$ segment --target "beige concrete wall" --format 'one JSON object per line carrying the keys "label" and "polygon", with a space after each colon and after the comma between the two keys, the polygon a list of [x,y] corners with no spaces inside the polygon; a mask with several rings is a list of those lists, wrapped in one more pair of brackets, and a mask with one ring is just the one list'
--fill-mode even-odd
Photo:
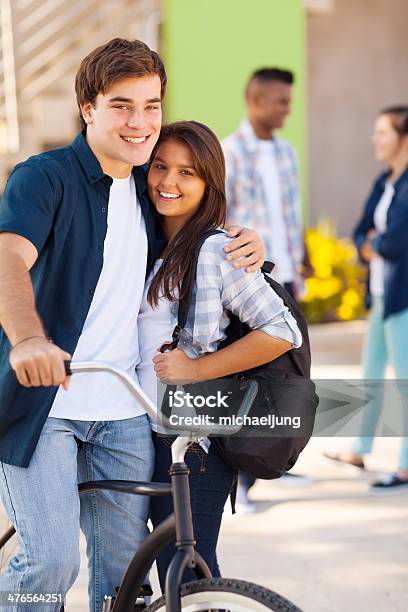
{"label": "beige concrete wall", "polygon": [[310,222],[314,224],[320,217],[329,216],[337,221],[338,235],[348,235],[357,219],[372,181],[381,168],[374,160],[371,139],[372,124],[378,110],[389,104],[408,103],[408,0],[334,0],[333,9],[326,13],[317,14],[309,13],[307,21],[308,74],[309,93],[308,98]]}

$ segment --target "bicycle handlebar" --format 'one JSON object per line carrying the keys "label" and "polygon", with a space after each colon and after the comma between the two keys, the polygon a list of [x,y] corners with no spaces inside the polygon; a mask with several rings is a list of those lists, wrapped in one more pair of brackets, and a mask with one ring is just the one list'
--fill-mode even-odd
{"label": "bicycle handlebar", "polygon": [[[155,405],[147,395],[126,371],[108,362],[95,361],[89,362],[80,362],[64,361],[66,374],[70,376],[76,373],[97,372],[107,372],[117,377],[129,390],[135,398],[139,401],[146,411],[151,420],[161,426],[171,431],[174,427],[165,415],[160,412],[160,422],[158,419],[158,411]],[[240,431],[241,426],[235,425],[233,426],[210,426],[207,432],[203,433],[203,427],[195,428],[192,426],[188,428],[190,437],[210,435],[231,435]],[[240,417],[247,415],[250,409],[258,391],[258,384],[254,381],[249,381],[248,387],[243,398],[238,414]]]}

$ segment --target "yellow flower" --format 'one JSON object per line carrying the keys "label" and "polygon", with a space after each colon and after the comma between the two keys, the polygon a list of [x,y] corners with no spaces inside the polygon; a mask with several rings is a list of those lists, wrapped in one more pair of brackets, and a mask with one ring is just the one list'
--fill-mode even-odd
{"label": "yellow flower", "polygon": [[310,322],[337,320],[350,320],[364,313],[364,288],[365,270],[357,264],[358,259],[355,247],[349,239],[336,239],[333,222],[326,220],[316,228],[309,229],[304,236],[314,270],[314,277],[306,279],[306,294],[301,305],[307,317]]}
{"label": "yellow flower", "polygon": [[341,320],[352,320],[354,317],[354,309],[349,306],[345,304],[343,304],[337,308],[336,312],[338,316]]}
{"label": "yellow flower", "polygon": [[361,297],[358,292],[354,289],[349,288],[345,291],[342,296],[342,304],[346,305],[353,309],[358,307],[360,303],[361,299]]}

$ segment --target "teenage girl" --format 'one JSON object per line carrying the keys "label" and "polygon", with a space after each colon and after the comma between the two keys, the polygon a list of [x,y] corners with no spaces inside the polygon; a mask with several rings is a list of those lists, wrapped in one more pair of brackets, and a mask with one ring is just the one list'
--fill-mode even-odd
{"label": "teenage girl", "polygon": [[[177,301],[194,283],[193,257],[197,242],[207,230],[224,227],[226,212],[224,157],[218,139],[208,127],[193,121],[183,121],[163,127],[159,141],[153,152],[148,177],[148,187],[151,200],[161,218],[168,245],[147,282],[139,318],[139,335],[141,362],[137,370],[141,387],[157,403],[157,378],[170,382],[180,381],[189,382],[219,378],[269,362],[302,342],[301,335],[293,317],[265,280],[261,271],[250,273],[234,267],[233,263],[225,259],[224,248],[230,240],[225,233],[214,235],[206,239],[200,251],[192,303],[181,348],[165,353],[158,353],[158,347],[169,341],[177,321]],[[216,558],[216,547],[223,509],[231,487],[233,475],[230,467],[225,463],[209,440],[205,439],[202,443],[191,445],[185,459],[189,468],[193,519],[197,548],[215,576],[220,576]],[[156,457],[155,481],[168,482],[171,459],[170,445],[174,439],[155,435]],[[224,339],[230,313],[234,313],[253,330],[249,334],[227,347],[217,351],[218,344]],[[154,526],[172,513],[172,499],[168,497],[153,499],[151,513]],[[162,587],[168,565],[174,553],[174,547],[170,547],[159,557],[158,568]]]}

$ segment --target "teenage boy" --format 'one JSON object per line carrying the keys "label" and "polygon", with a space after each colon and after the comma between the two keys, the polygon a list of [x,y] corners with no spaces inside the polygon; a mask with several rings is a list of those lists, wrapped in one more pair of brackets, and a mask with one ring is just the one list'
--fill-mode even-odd
{"label": "teenage boy", "polygon": [[276,136],[276,130],[282,128],[291,110],[292,92],[294,77],[292,72],[275,68],[262,68],[253,73],[246,86],[246,101],[247,117],[241,123],[237,131],[227,137],[223,142],[227,171],[227,190],[228,218],[230,222],[247,223],[258,230],[265,244],[267,258],[276,265],[272,274],[297,300],[301,295],[304,287],[303,279],[313,273],[304,241],[300,205],[300,190],[297,159],[293,147],[285,140]]}
{"label": "teenage boy", "polygon": [[[0,492],[3,504],[17,531],[20,549],[0,579],[0,592],[58,594],[63,598],[75,579],[79,569],[79,525],[87,538],[91,611],[100,611],[104,595],[113,594],[133,553],[146,534],[148,498],[107,492],[88,494],[79,499],[76,483],[87,480],[110,479],[150,480],[153,466],[153,450],[148,418],[132,399],[129,391],[106,374],[75,375],[70,383],[62,366],[65,359],[113,361],[134,376],[138,356],[137,319],[145,278],[164,246],[155,214],[147,197],[143,166],[148,160],[160,132],[162,116],[161,103],[166,88],[166,75],[161,59],[142,42],[115,39],[91,52],[82,62],[76,77],[76,91],[83,130],[68,147],[38,155],[17,166],[9,179],[0,208]],[[244,232],[231,245],[235,257],[251,255],[238,264],[258,268],[263,248],[254,232]],[[17,612],[27,608],[23,604],[12,607]],[[47,609],[58,611],[60,603]]]}

